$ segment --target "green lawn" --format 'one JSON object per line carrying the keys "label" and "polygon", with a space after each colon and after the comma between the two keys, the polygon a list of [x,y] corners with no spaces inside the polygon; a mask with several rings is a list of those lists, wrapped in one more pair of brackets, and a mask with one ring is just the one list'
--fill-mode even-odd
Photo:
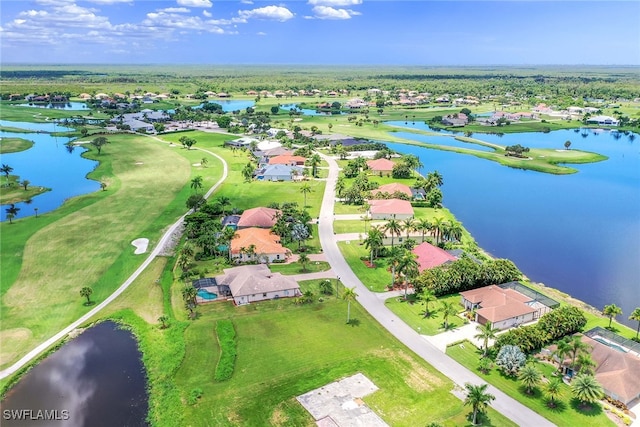
{"label": "green lawn", "polygon": [[381,258],[374,261],[376,268],[368,268],[359,257],[368,257],[369,251],[363,246],[354,241],[349,244],[345,242],[338,242],[338,246],[343,256],[355,274],[367,287],[376,292],[383,292],[387,290],[387,285],[391,284],[391,275],[386,260]]}
{"label": "green lawn", "polygon": [[283,264],[273,263],[268,266],[272,272],[277,272],[281,273],[285,275],[292,275],[309,273],[327,271],[332,267],[327,262],[323,261],[310,261],[306,267],[306,271],[303,272],[302,265],[297,262],[292,263],[288,264]]}
{"label": "green lawn", "polygon": [[[559,426],[614,426],[613,422],[609,420],[600,406],[594,407],[591,411],[587,412],[580,410],[577,403],[572,397],[569,386],[563,385],[563,396],[559,399],[560,404],[556,409],[550,409],[547,405],[547,401],[539,388],[533,395],[527,395],[524,389],[518,380],[505,376],[495,368],[485,375],[477,369],[478,361],[482,352],[469,342],[465,341],[461,344],[448,347],[447,354],[467,368],[473,371],[484,380],[530,408]],[[555,369],[552,365],[542,362],[535,362],[538,369],[549,379]]]}
{"label": "green lawn", "polygon": [[340,202],[336,202],[334,205],[334,214],[363,214],[363,205],[351,205]]}
{"label": "green lawn", "polygon": [[0,366],[5,367],[34,346],[62,328],[90,309],[83,305],[78,292],[85,285],[93,288],[93,301],[99,302],[112,292],[134,271],[145,257],[132,254],[134,249],[130,242],[139,237],[148,237],[151,249],[166,226],[174,221],[186,210],[185,201],[192,191],[187,183],[192,175],[203,175],[205,187],[212,185],[221,175],[221,167],[194,168],[190,166],[202,157],[202,153],[175,148],[171,149],[146,137],[127,135],[109,136],[111,143],[98,155],[91,151],[86,156],[102,161],[100,165],[90,176],[108,183],[107,191],[99,191],[73,199],[55,211],[17,221],[13,224],[0,223],[2,235],[0,260],[2,264],[1,280],[3,322],[0,334],[3,344],[0,356]]}
{"label": "green lawn", "polygon": [[[9,204],[21,202],[27,200],[29,200],[38,195],[51,190],[49,188],[28,184],[26,191],[23,185],[21,185],[21,177],[14,175],[9,175],[8,180],[5,175],[0,175],[0,202],[3,204]],[[16,219],[20,218],[21,214],[19,211]],[[32,211],[27,214],[31,215]]]}
{"label": "green lawn", "polygon": [[[386,299],[385,305],[406,323],[414,329],[425,335],[434,335],[445,332],[441,306],[442,302],[448,302],[453,303],[459,306],[460,312],[465,311],[460,303],[460,298],[459,294],[453,294],[438,298],[438,300],[429,304],[430,314],[428,317],[424,317],[425,309],[425,305],[415,299],[415,296],[411,294],[406,302],[403,297]],[[465,324],[465,320],[458,316],[448,318],[449,325],[449,329],[454,329]]]}
{"label": "green lawn", "polygon": [[27,150],[32,147],[34,143],[32,141],[20,138],[2,138],[0,141],[0,154],[4,154],[9,153],[18,152]]}
{"label": "green lawn", "polygon": [[[296,396],[361,371],[381,389],[363,400],[390,425],[403,426],[425,425],[430,422],[438,422],[448,426],[469,425],[464,419],[469,410],[450,393],[452,383],[397,342],[357,304],[351,305],[352,325],[345,324],[346,302],[329,296],[320,302],[297,306],[290,300],[270,301],[237,308],[227,303],[214,303],[198,308],[200,315],[185,331],[186,350],[184,360],[173,378],[181,398],[185,400],[191,390],[199,387],[204,392],[196,405],[180,404],[182,415],[173,422],[178,426],[186,421],[193,426],[219,425],[280,425],[313,426],[313,419],[296,400]],[[213,333],[214,322],[222,318],[231,318],[237,334],[238,352],[233,376],[229,381],[216,383],[212,379],[219,352]],[[514,425],[491,410],[491,426]],[[304,284],[312,288],[317,285]]]}

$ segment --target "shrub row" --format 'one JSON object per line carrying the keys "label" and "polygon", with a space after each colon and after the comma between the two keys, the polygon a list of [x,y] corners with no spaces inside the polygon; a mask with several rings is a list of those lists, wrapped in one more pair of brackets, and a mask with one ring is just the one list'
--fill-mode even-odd
{"label": "shrub row", "polygon": [[541,348],[546,345],[563,337],[579,331],[586,325],[587,320],[583,313],[579,308],[572,306],[562,306],[542,316],[537,324],[529,326],[516,328],[504,334],[499,335],[495,343],[495,349],[498,350],[505,345],[518,345],[524,353],[530,353]]}
{"label": "shrub row", "polygon": [[218,341],[220,348],[220,358],[216,367],[214,378],[217,381],[223,381],[232,377],[237,353],[236,344],[236,334],[231,320],[219,320],[216,325],[216,332]]}

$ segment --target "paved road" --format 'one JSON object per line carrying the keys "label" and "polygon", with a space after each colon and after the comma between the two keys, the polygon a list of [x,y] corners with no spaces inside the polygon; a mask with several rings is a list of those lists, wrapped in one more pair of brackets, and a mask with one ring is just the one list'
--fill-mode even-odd
{"label": "paved road", "polygon": [[[140,266],[117,290],[87,313],[50,338],[36,347],[19,360],[14,364],[0,372],[0,379],[4,378],[14,373],[40,354],[47,349],[94,316],[124,292],[148,266],[162,250],[169,240],[176,229],[182,225],[185,216],[192,212],[190,211],[179,218],[163,235],[154,249]],[[219,159],[223,165],[223,174],[219,181],[209,189],[205,196],[207,198],[226,180],[228,173],[228,166],[224,159],[216,154],[204,149],[196,148],[201,151],[205,152]],[[145,135],[161,142],[166,142],[156,137]]]}
{"label": "paved road", "polygon": [[[379,298],[362,283],[349,267],[339,250],[333,232],[333,211],[335,199],[334,189],[339,170],[337,163],[333,158],[320,154],[329,164],[329,174],[320,212],[319,235],[323,250],[333,270],[346,287],[355,287],[358,295],[357,301],[381,324],[392,334],[409,348],[461,387],[466,383],[480,384],[485,383],[482,379],[449,357],[430,343],[422,338],[419,334],[407,325],[384,305],[384,300]],[[539,427],[554,426],[551,422],[494,387],[489,386],[489,392],[497,397],[491,406],[505,416],[521,426]]]}

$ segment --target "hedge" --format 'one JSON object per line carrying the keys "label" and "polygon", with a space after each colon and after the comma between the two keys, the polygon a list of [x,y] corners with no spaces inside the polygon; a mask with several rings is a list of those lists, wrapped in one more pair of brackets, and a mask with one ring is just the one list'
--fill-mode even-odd
{"label": "hedge", "polygon": [[235,361],[237,353],[236,344],[236,334],[231,320],[221,320],[216,323],[216,332],[218,341],[220,348],[220,357],[217,365],[215,371],[214,379],[217,381],[223,381],[231,378],[234,370]]}

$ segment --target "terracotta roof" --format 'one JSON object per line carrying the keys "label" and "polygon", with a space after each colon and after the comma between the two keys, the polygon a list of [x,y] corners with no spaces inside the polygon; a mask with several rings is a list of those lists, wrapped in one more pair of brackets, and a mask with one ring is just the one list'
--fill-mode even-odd
{"label": "terracotta roof", "polygon": [[278,155],[269,159],[269,164],[282,164],[289,165],[293,163],[298,165],[303,164],[306,160],[306,158],[301,156],[296,156],[292,155],[282,154],[283,155]]}
{"label": "terracotta roof", "polygon": [[379,200],[369,200],[370,209],[369,210],[371,214],[399,214],[403,215],[407,214],[414,215],[414,210],[409,201],[398,199],[383,199]]}
{"label": "terracotta roof", "polygon": [[464,299],[480,306],[477,311],[478,315],[493,323],[535,312],[536,309],[525,304],[532,299],[512,289],[503,289],[494,285],[489,286],[459,293]]}
{"label": "terracotta roof", "polygon": [[387,159],[382,158],[380,159],[372,160],[368,160],[367,163],[368,167],[373,171],[381,171],[383,172],[388,171],[392,171],[394,164],[392,161]]}
{"label": "terracotta roof", "polygon": [[244,228],[249,227],[254,227],[271,228],[276,223],[275,214],[281,212],[280,210],[264,207],[258,207],[256,208],[248,209],[243,212],[238,223],[238,227]]}
{"label": "terracotta roof", "polygon": [[398,183],[392,183],[388,184],[382,185],[377,189],[371,191],[372,196],[379,193],[387,193],[391,195],[396,192],[400,192],[405,194],[410,197],[412,197],[412,192],[410,187],[404,184]]}
{"label": "terracotta roof", "polygon": [[295,289],[299,289],[298,283],[293,279],[278,273],[272,273],[266,265],[262,264],[250,265],[225,269],[223,274],[215,277],[217,284],[228,285],[234,298],[262,293]]}
{"label": "terracotta roof", "polygon": [[280,238],[277,234],[272,234],[270,229],[251,227],[253,228],[245,228],[236,231],[236,237],[231,242],[231,254],[239,254],[242,248],[247,248],[255,244],[255,254],[286,254],[287,249],[280,244]]}
{"label": "terracotta roof", "polygon": [[638,396],[640,396],[640,358],[629,353],[619,351],[586,336],[582,336],[582,341],[586,343],[592,348],[591,355],[593,359],[596,363],[595,378],[603,387],[608,392],[617,396],[616,398],[624,403],[628,403]]}
{"label": "terracotta roof", "polygon": [[419,265],[419,271],[432,268],[449,262],[455,261],[457,258],[439,247],[434,246],[427,242],[423,242],[412,250],[413,253],[417,255],[417,261]]}

